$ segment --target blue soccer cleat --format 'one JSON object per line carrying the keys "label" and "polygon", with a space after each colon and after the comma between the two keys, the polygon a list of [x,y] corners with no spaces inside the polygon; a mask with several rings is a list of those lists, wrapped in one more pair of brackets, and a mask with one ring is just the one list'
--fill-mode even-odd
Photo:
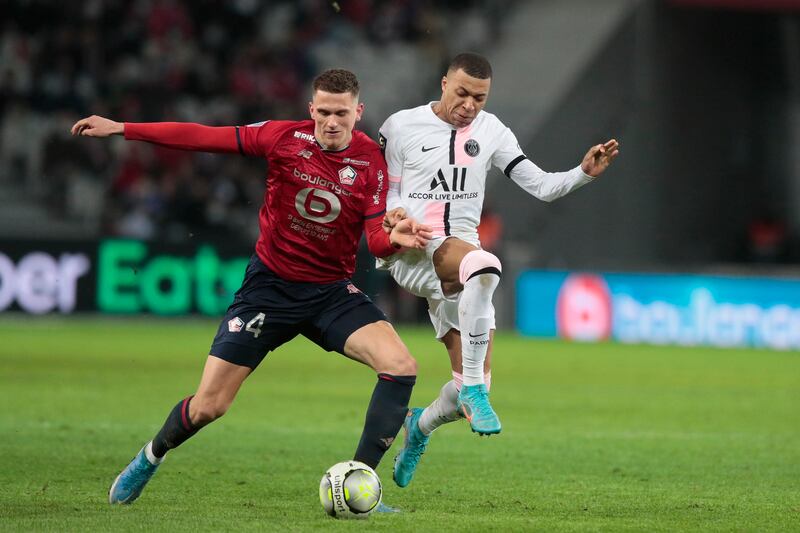
{"label": "blue soccer cleat", "polygon": [[418,422],[424,409],[420,408],[412,408],[409,412],[405,420],[403,425],[405,432],[403,447],[395,458],[393,473],[393,478],[396,484],[400,487],[406,487],[411,481],[419,461],[427,446],[430,436],[425,434],[419,429]]}
{"label": "blue soccer cleat", "polygon": [[154,464],[149,461],[145,451],[146,445],[117,477],[113,483],[109,490],[109,503],[114,504],[129,504],[138,498],[145,486],[158,468],[159,464]]}
{"label": "blue soccer cleat", "polygon": [[376,507],[373,512],[376,513],[399,513],[403,512],[400,509],[388,506],[381,501]]}
{"label": "blue soccer cleat", "polygon": [[481,435],[499,434],[501,430],[501,424],[489,401],[489,395],[484,384],[477,384],[479,385],[462,386],[461,390],[457,399],[457,411],[468,420],[473,431]]}

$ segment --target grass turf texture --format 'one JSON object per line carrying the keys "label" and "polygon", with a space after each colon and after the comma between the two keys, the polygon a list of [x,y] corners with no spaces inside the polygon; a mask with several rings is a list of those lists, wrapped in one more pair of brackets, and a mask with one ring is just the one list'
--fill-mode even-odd
{"label": "grass turf texture", "polygon": [[[411,486],[399,490],[391,481],[391,466],[399,441],[379,466],[386,502],[406,510],[402,515],[372,516],[367,523],[332,520],[324,514],[317,498],[318,481],[328,466],[352,456],[375,379],[370,370],[299,339],[272,354],[248,380],[229,413],[171,454],[139,500],[132,506],[108,506],[107,487],[143,443],[156,432],[174,403],[194,390],[217,323],[201,320],[3,318],[0,324],[0,530],[46,530],[373,530],[400,531],[483,530],[602,531],[786,531],[800,528],[800,354],[747,350],[575,344],[524,339],[505,331],[496,336],[493,402],[504,425],[499,437],[477,438],[462,421],[437,430]],[[427,405],[449,374],[445,353],[426,329],[400,331],[419,362],[420,373],[412,404]]]}

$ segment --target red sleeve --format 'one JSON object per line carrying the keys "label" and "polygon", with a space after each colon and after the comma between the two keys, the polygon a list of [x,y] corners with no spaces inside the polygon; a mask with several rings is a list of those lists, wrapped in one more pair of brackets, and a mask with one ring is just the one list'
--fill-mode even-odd
{"label": "red sleeve", "polygon": [[367,218],[381,214],[386,211],[386,202],[388,190],[386,176],[388,175],[386,163],[380,151],[375,150],[374,155],[370,159],[372,171],[366,189],[364,212]]}
{"label": "red sleeve", "polygon": [[380,151],[376,149],[369,158],[372,170],[367,183],[364,211],[364,229],[367,239],[368,248],[375,257],[385,257],[397,252],[398,248],[393,247],[389,240],[389,236],[382,228],[383,216],[386,210],[387,185],[386,181],[387,169],[385,160]]}
{"label": "red sleeve", "polygon": [[237,139],[241,153],[244,155],[263,157],[267,157],[274,147],[277,140],[285,129],[293,124],[291,121],[267,121],[236,128]]}
{"label": "red sleeve", "polygon": [[125,139],[145,141],[165,147],[184,150],[228,153],[240,151],[235,127],[213,127],[192,123],[162,122],[164,123],[125,123],[124,133]]}
{"label": "red sleeve", "polygon": [[364,222],[364,229],[366,236],[369,252],[376,257],[386,257],[398,252],[400,249],[392,245],[390,241],[389,236],[384,230],[382,226],[383,216],[378,216],[384,213],[380,213],[370,218],[366,218]]}

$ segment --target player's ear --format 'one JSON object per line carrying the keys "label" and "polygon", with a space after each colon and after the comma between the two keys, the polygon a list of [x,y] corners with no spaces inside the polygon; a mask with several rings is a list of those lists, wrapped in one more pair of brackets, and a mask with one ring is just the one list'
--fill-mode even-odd
{"label": "player's ear", "polygon": [[314,107],[313,102],[309,101],[308,105],[309,111],[309,113],[312,119],[314,116]]}
{"label": "player's ear", "polygon": [[442,93],[444,93],[446,88],[447,82],[447,77],[446,75],[442,77],[441,83],[441,87]]}
{"label": "player's ear", "polygon": [[359,103],[356,107],[356,121],[360,121],[361,119],[364,108],[364,103]]}

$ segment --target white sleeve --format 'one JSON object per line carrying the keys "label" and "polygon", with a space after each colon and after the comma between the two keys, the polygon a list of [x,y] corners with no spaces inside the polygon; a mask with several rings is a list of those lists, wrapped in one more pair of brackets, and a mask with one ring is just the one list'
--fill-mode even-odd
{"label": "white sleeve", "polygon": [[528,193],[543,201],[550,202],[568,194],[593,180],[591,176],[584,173],[579,165],[571,170],[563,172],[545,172],[527,158],[521,150],[516,138],[509,128],[505,128],[501,144],[494,154],[492,160],[493,164],[502,170],[506,176],[510,178]]}
{"label": "white sleeve", "polygon": [[389,210],[399,207],[403,207],[400,192],[400,184],[404,161],[404,156],[402,150],[400,136],[397,131],[395,115],[391,115],[384,123],[379,130],[379,143],[387,164],[389,185],[387,193],[386,209]]}

